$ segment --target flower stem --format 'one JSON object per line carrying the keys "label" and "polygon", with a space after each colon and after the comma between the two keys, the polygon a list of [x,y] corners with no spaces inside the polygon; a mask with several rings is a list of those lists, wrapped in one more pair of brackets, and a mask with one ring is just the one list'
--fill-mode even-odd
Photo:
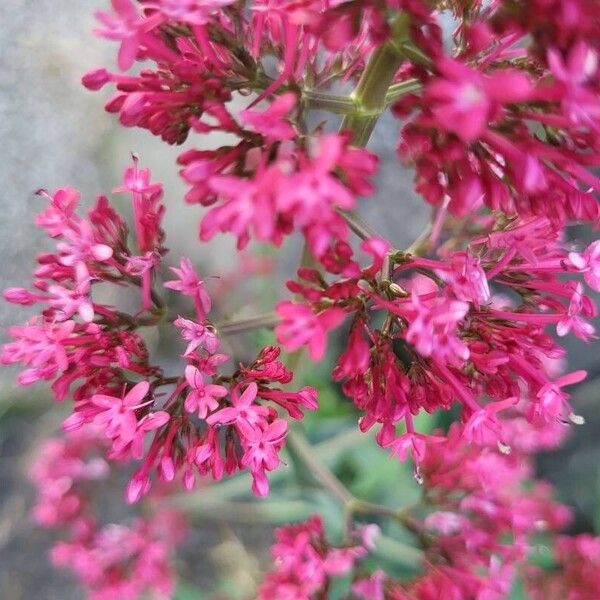
{"label": "flower stem", "polygon": [[[340,131],[352,131],[353,143],[358,146],[366,146],[377,121],[380,115],[386,107],[386,102],[391,83],[404,57],[396,40],[392,39],[377,48],[371,56],[362,74],[357,86],[350,96],[358,107],[358,113],[346,115],[340,127]],[[392,22],[393,38],[405,39],[408,25],[407,17],[403,12]]]}
{"label": "flower stem", "polygon": [[232,335],[241,333],[252,330],[265,328],[266,329],[273,329],[280,319],[277,314],[273,312],[253,317],[247,319],[243,319],[215,325],[218,334],[225,335]]}
{"label": "flower stem", "polygon": [[309,443],[303,435],[297,431],[289,430],[287,438],[288,442],[293,448],[298,456],[311,470],[315,476],[325,488],[343,504],[346,506],[354,500],[352,495],[313,450]]}

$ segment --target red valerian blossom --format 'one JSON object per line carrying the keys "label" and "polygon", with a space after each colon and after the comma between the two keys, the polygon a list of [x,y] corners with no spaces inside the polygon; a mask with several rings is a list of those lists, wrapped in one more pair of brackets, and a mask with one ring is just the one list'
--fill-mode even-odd
{"label": "red valerian blossom", "polygon": [[[586,342],[596,339],[594,292],[600,291],[600,241],[584,247],[569,241],[568,226],[599,224],[600,4],[592,0],[546,0],[432,3],[419,0],[288,1],[174,0],[112,0],[110,9],[97,11],[98,35],[118,43],[117,73],[98,67],[82,77],[87,89],[116,88],[105,109],[127,127],[140,127],[172,144],[190,143],[176,161],[188,190],[184,199],[202,213],[198,229],[201,242],[228,232],[242,251],[256,241],[278,247],[295,234],[305,243],[299,270],[272,314],[232,323],[216,323],[214,313],[226,313],[205,270],[184,256],[167,263],[163,190],[135,155],[115,193],[130,195],[131,228],[103,195],[83,217],[78,192],[71,188],[37,192],[47,205],[35,219],[56,247],[38,257],[31,287],[11,287],[3,294],[8,302],[40,309],[25,325],[9,327],[0,362],[21,365],[20,385],[50,381],[53,395],[72,409],[63,423],[64,439],[52,441],[34,469],[38,491],[35,516],[45,526],[68,526],[70,537],[53,551],[54,563],[71,568],[93,598],[169,597],[174,579],[167,559],[175,542],[150,519],[113,527],[99,525],[89,512],[91,499],[78,486],[102,478],[115,463],[136,463],[124,494],[129,503],[247,472],[256,496],[269,494],[269,473],[283,466],[292,422],[319,408],[315,387],[293,387],[294,374],[276,345],[259,349],[255,358],[222,338],[254,327],[274,327],[277,342],[297,359],[304,348],[314,362],[336,352],[331,376],[356,411],[360,432],[374,429],[376,442],[394,459],[412,461],[424,501],[398,510],[353,499],[343,501],[348,525],[344,541],[329,543],[319,518],[278,530],[274,565],[258,592],[260,599],[316,600],[327,597],[335,578],[345,577],[352,597],[374,600],[506,599],[518,575],[545,597],[586,598],[597,588],[597,539],[558,537],[554,572],[522,568],[539,531],[551,536],[568,522],[568,510],[552,501],[550,486],[534,480],[531,454],[560,444],[567,424],[581,424],[568,392],[588,375],[583,369],[566,372],[560,339],[571,334]],[[389,107],[400,120],[399,157],[415,169],[415,189],[433,209],[429,227],[404,251],[377,233],[358,216],[359,198],[372,196],[379,157],[365,148],[379,116]],[[422,558],[420,573],[398,580],[366,561],[373,530],[355,527],[362,508],[380,519],[391,517],[411,534]],[[160,326],[177,332],[176,362],[164,368],[150,352],[140,329]],[[118,293],[107,305],[97,286],[134,289],[140,301],[134,314],[122,307]],[[421,431],[419,415],[443,413],[454,423],[444,429]],[[351,495],[313,463],[341,500]],[[178,295],[175,315],[164,300],[165,287]],[[235,298],[235,277],[227,278],[227,296]],[[449,17],[457,23],[453,33],[443,35]]]}
{"label": "red valerian blossom", "polygon": [[66,528],[68,538],[55,544],[51,551],[51,560],[55,566],[71,570],[92,600],[105,600],[112,598],[138,598],[150,593],[154,597],[170,597],[174,591],[175,575],[171,562],[174,546],[181,541],[186,529],[181,515],[165,510],[159,511],[150,519],[138,519],[129,524],[107,524],[101,527],[94,515],[97,508],[94,504],[90,486],[107,478],[109,474],[108,463],[100,457],[107,444],[100,429],[91,427],[70,433],[62,438],[53,438],[45,442],[38,457],[31,470],[31,477],[37,488],[37,497],[34,516],[38,523],[47,528]]}
{"label": "red valerian blossom", "polygon": [[599,584],[600,546],[600,539],[589,534],[581,534],[573,537],[560,536],[556,539],[554,550],[556,564],[554,570],[547,572],[539,568],[533,567],[528,568],[526,576],[527,592],[533,600],[571,598],[575,600],[592,600],[597,593]]}
{"label": "red valerian blossom", "polygon": [[312,598],[327,588],[327,583],[330,578],[351,572],[356,565],[372,548],[373,526],[367,526],[361,530],[353,532],[355,544],[350,546],[337,547],[327,544],[322,520],[315,514],[304,523],[282,527],[276,531],[276,543],[271,548],[276,568],[267,574],[258,594],[258,600],[301,599]]}
{"label": "red valerian blossom", "polygon": [[[316,391],[311,388],[284,392],[271,384],[289,383],[293,376],[278,359],[279,349],[267,346],[256,359],[231,376],[220,373],[220,367],[230,357],[217,353],[219,342],[214,325],[206,319],[212,302],[190,259],[182,258],[180,268],[171,268],[180,278],[164,285],[193,300],[196,320],[180,317],[174,321],[188,343],[183,356],[187,364],[180,376],[167,377],[159,366],[152,364],[144,343],[134,330],[143,325],[161,322],[165,310],[151,278],[137,277],[130,272],[132,253],[127,245],[128,229],[102,199],[86,221],[75,214],[77,193],[60,191],[48,198],[51,207],[44,212],[44,228],[49,221],[49,212],[61,206],[60,226],[52,227],[51,235],[58,238],[75,227],[105,251],[81,253],[79,262],[62,260],[63,254],[41,256],[34,287],[50,295],[12,288],[5,295],[10,302],[47,304],[40,315],[23,327],[12,327],[9,332],[14,340],[3,347],[2,360],[5,364],[21,362],[28,368],[18,376],[21,383],[30,384],[40,379],[53,380],[53,391],[59,401],[73,393],[74,409],[62,426],[70,432],[94,424],[110,441],[106,455],[111,461],[142,460],[127,488],[126,497],[132,503],[150,490],[153,471],[160,480],[172,481],[178,472],[184,472],[184,486],[191,488],[197,475],[219,478],[245,468],[254,476],[256,493],[264,496],[268,490],[267,473],[280,465],[278,455],[285,443],[288,422],[277,418],[276,405],[284,408],[292,419],[302,419],[305,410],[317,409]],[[136,236],[140,248],[157,252],[153,270],[159,270],[163,253],[160,220],[146,219],[144,215],[163,214],[156,203],[162,194],[161,184],[150,184],[150,172],[139,168],[136,160],[126,172],[124,186],[117,191],[129,190],[133,195]],[[90,300],[91,287],[100,281],[140,287],[143,311],[134,317]],[[221,417],[244,405],[242,420]],[[68,294],[70,304],[58,301],[57,284],[48,282],[60,282],[61,293]],[[166,399],[160,387],[175,386]],[[81,269],[87,272],[86,287],[82,288]]]}

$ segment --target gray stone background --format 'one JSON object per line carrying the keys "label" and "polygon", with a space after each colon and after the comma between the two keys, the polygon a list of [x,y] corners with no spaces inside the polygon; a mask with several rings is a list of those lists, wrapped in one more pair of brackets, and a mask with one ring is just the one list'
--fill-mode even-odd
{"label": "gray stone background", "polygon": [[[184,188],[178,178],[174,160],[181,149],[168,147],[144,131],[120,128],[113,116],[104,113],[103,106],[109,91],[90,93],[79,84],[81,73],[96,66],[114,66],[114,46],[91,35],[94,8],[103,8],[103,0],[1,0],[0,5],[0,257],[0,288],[25,285],[37,252],[46,247],[45,240],[33,224],[33,216],[42,206],[33,193],[40,188],[54,189],[68,184],[81,190],[87,203],[98,193],[107,193],[118,183],[131,151],[139,153],[143,165],[151,167],[154,179],[164,182],[168,209],[166,227],[174,257],[184,253],[205,265],[205,273],[229,267],[231,241],[222,239],[209,246],[198,246],[196,235],[198,208],[186,206],[182,200]],[[49,408],[49,400],[41,387],[19,392],[14,385],[14,370],[6,369],[0,372],[0,600],[68,600],[82,597],[67,575],[49,568],[45,555],[53,537],[30,526],[27,513],[31,502],[31,490],[24,475],[36,442],[56,428],[61,416]],[[600,417],[596,417],[597,385],[594,378],[576,392],[578,409],[589,421],[560,453],[541,460],[542,473],[558,483],[563,497],[578,507],[578,529],[589,528],[598,509],[596,496]],[[412,193],[410,173],[398,165],[394,152],[398,126],[387,117],[377,126],[375,149],[383,156],[376,197],[365,201],[361,209],[365,218],[400,247],[408,245],[423,227],[428,210]],[[597,344],[587,346],[571,341],[571,366],[590,369],[595,376],[600,368]],[[289,274],[298,251],[294,244],[278,258],[277,278],[271,283],[276,294],[283,295],[282,280]],[[21,308],[0,303],[0,328],[25,319]],[[217,536],[209,527],[197,543],[196,549]],[[187,553],[196,559],[193,542]],[[234,309],[241,314],[247,309],[243,304]],[[191,143],[198,148],[203,141],[196,139]]]}

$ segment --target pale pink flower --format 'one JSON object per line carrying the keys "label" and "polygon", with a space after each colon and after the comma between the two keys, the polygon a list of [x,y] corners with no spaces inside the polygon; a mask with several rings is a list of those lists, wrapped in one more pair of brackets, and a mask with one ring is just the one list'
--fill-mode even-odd
{"label": "pale pink flower", "polygon": [[583,290],[582,286],[579,282],[572,293],[567,313],[558,322],[556,328],[557,334],[562,337],[566,335],[572,330],[574,334],[582,340],[587,341],[591,338],[596,337],[593,325],[579,316],[583,312],[587,312],[590,305],[589,300],[582,294]]}
{"label": "pale pink flower", "polygon": [[574,252],[570,252],[568,256],[569,263],[575,267],[578,271],[583,273],[586,283],[595,291],[600,292],[600,240],[597,240],[588,246],[582,254]]}

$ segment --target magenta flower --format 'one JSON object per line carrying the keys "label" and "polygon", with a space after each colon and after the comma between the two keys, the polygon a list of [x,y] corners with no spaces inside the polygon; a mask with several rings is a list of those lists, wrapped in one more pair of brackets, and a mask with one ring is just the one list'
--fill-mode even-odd
{"label": "magenta flower", "polygon": [[341,309],[335,307],[327,309],[316,316],[307,305],[286,301],[276,304],[276,311],[282,319],[281,323],[276,327],[277,340],[289,351],[294,351],[307,344],[310,358],[316,361],[322,359],[325,353],[327,332],[341,323],[345,316],[345,312]]}
{"label": "magenta flower", "polygon": [[218,10],[235,2],[235,0],[154,0],[150,3],[157,6],[165,17],[193,25],[203,25],[210,21],[211,18]]}
{"label": "magenta flower", "polygon": [[146,434],[152,431],[159,429],[170,420],[170,414],[165,411],[158,411],[156,412],[150,413],[141,418],[137,424],[135,433],[130,443],[131,445],[131,453],[132,457],[139,460],[143,458],[144,454],[144,443]]}
{"label": "magenta flower", "polygon": [[512,397],[504,400],[488,404],[479,410],[473,412],[464,426],[463,435],[468,442],[480,445],[492,445],[498,442],[504,443],[504,436],[501,422],[496,418],[497,413],[508,408],[514,407],[518,401],[518,397]]}
{"label": "magenta flower", "polygon": [[145,19],[139,14],[137,9],[131,0],[111,0],[114,12],[113,14],[102,11],[96,11],[96,17],[104,27],[95,29],[95,33],[104,38],[121,43],[118,55],[118,65],[121,70],[128,70],[134,63],[138,53],[141,36],[144,32],[150,30],[161,22],[163,18],[158,12],[153,18]]}
{"label": "magenta flower", "polygon": [[179,316],[174,322],[174,325],[180,328],[183,339],[187,341],[188,345],[184,353],[184,357],[190,356],[197,348],[201,347],[206,350],[209,354],[213,354],[217,349],[219,345],[219,340],[214,332],[203,325]]}
{"label": "magenta flower", "polygon": [[190,259],[182,256],[180,263],[180,268],[172,267],[170,268],[180,279],[163,283],[165,287],[175,290],[194,299],[199,320],[203,320],[211,309],[211,299],[204,286],[203,282],[197,275]]}
{"label": "magenta flower", "polygon": [[445,130],[453,132],[466,142],[472,141],[480,136],[487,127],[497,103],[526,101],[531,95],[532,87],[526,76],[515,70],[498,70],[489,76],[484,76],[479,71],[471,69],[459,61],[443,57],[436,65],[443,78],[433,80],[427,87],[426,94],[427,98],[433,105],[432,111],[438,124]]}
{"label": "magenta flower", "polygon": [[140,403],[148,393],[150,385],[146,380],[137,384],[121,398],[102,394],[95,394],[90,398],[91,402],[102,410],[95,416],[94,422],[104,427],[105,436],[127,443],[132,442],[136,434],[138,422],[135,413],[137,409],[152,403],[152,399],[144,403]]}
{"label": "magenta flower", "polygon": [[228,393],[226,388],[219,385],[205,384],[202,374],[197,368],[192,365],[187,365],[185,369],[185,374],[186,380],[191,389],[185,400],[185,408],[188,413],[197,413],[200,418],[205,419],[210,411],[211,412],[218,408],[219,404],[219,398],[225,397]]}
{"label": "magenta flower", "polygon": [[457,358],[463,361],[470,357],[468,348],[457,335],[459,322],[466,316],[470,306],[465,302],[443,298],[436,298],[431,301],[422,301],[419,295],[412,292],[410,308],[413,314],[406,335],[406,340],[415,345],[416,350],[423,356],[433,356],[444,359],[449,357],[455,362]]}
{"label": "magenta flower", "polygon": [[248,426],[243,430],[245,431],[249,428],[254,428],[263,423],[269,412],[267,408],[255,403],[258,390],[257,384],[253,382],[249,384],[240,396],[239,389],[235,388],[232,392],[231,399],[232,406],[223,408],[207,417],[207,423],[211,425],[222,424],[234,424],[239,427]]}
{"label": "magenta flower", "polygon": [[285,118],[294,108],[296,104],[296,95],[291,92],[287,92],[276,97],[269,107],[265,111],[248,110],[240,111],[240,118],[243,123],[251,127],[258,133],[264,136],[267,143],[292,139],[296,134],[292,125]]}
{"label": "magenta flower", "polygon": [[263,429],[244,425],[244,420],[240,424],[245,451],[241,461],[243,465],[249,468],[253,477],[253,492],[259,496],[267,496],[269,489],[269,485],[265,472],[275,469],[280,463],[278,453],[286,436],[288,425],[286,420],[277,419]]}
{"label": "magenta flower", "polygon": [[542,417],[542,419],[549,422],[558,420],[563,422],[567,422],[571,414],[571,409],[568,402],[568,394],[563,392],[561,388],[567,385],[572,385],[581,382],[586,378],[587,374],[586,370],[580,370],[563,375],[554,381],[550,381],[540,387],[537,393],[537,403],[533,408],[534,414]]}

